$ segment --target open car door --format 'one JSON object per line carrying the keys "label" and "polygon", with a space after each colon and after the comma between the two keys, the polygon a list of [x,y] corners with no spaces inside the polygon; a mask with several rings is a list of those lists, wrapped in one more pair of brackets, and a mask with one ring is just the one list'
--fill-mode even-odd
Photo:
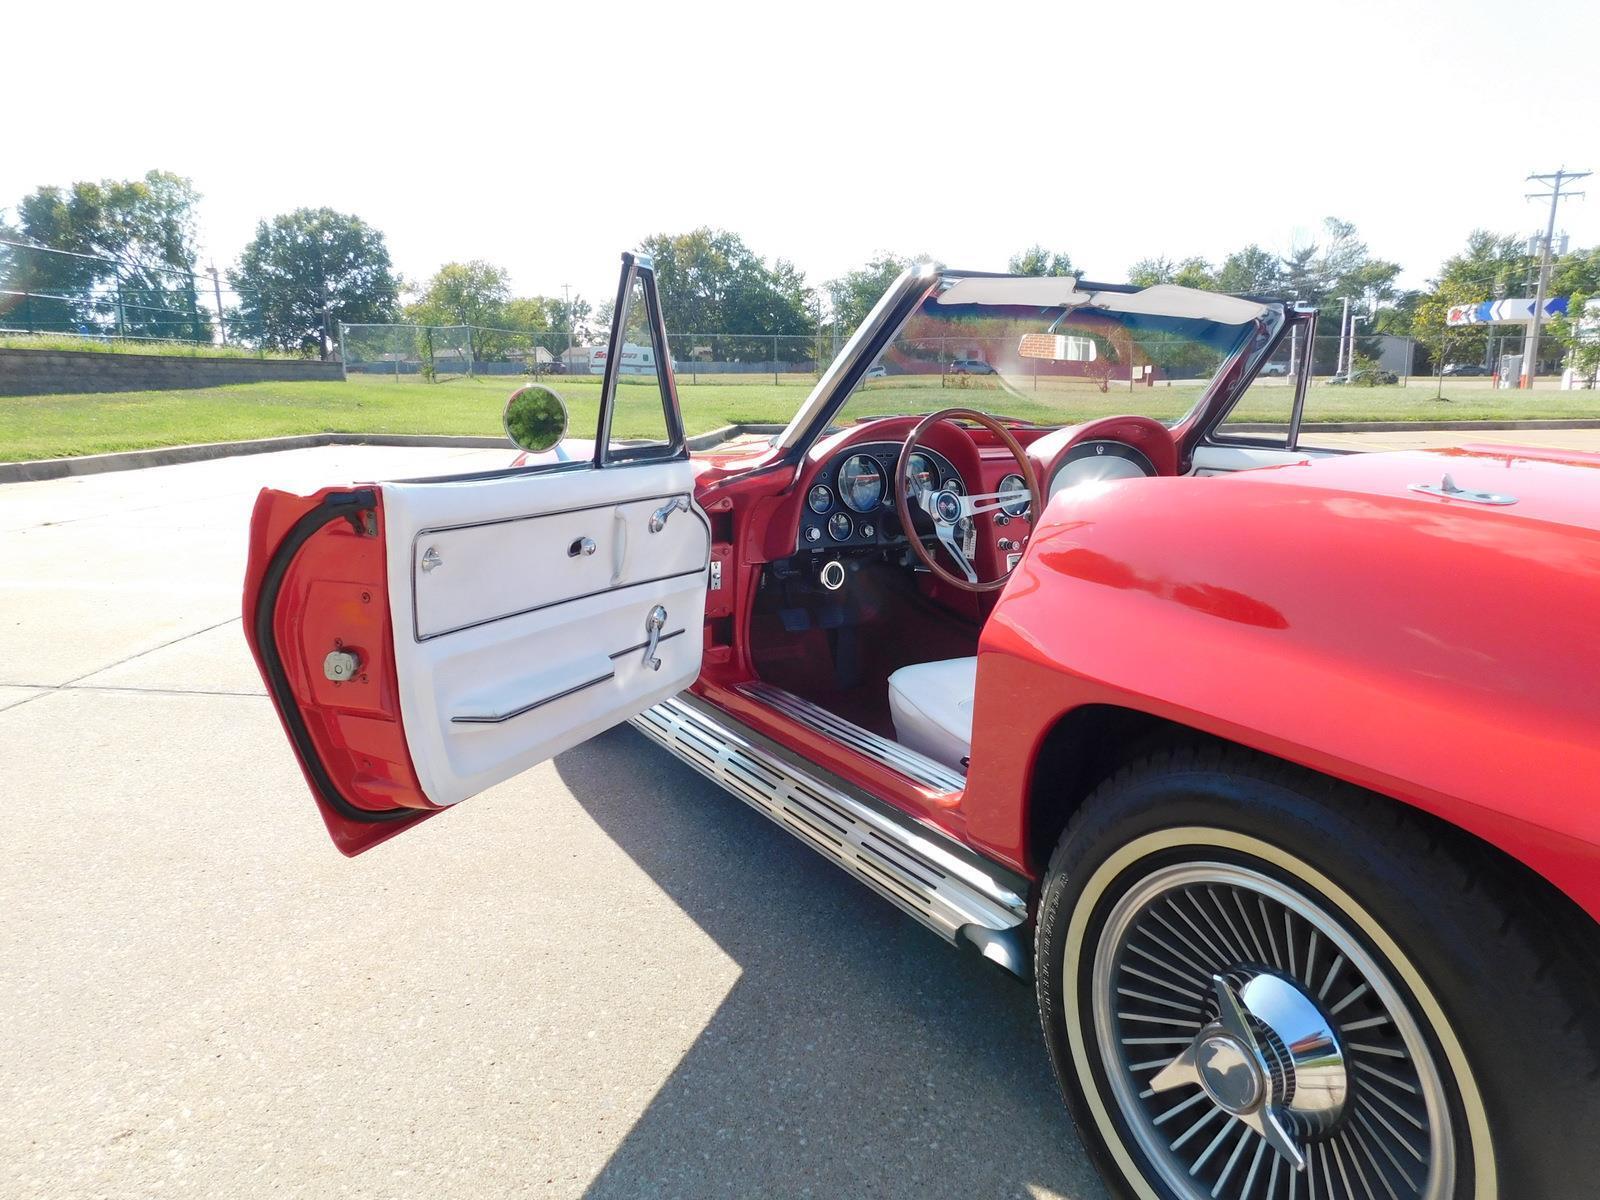
{"label": "open car door", "polygon": [[697,507],[651,260],[625,254],[596,418],[594,454],[582,461],[322,490],[306,497],[264,489],[253,512],[244,596],[244,627],[263,679],[336,846],[353,855],[640,712],[691,684],[700,670],[710,525]]}

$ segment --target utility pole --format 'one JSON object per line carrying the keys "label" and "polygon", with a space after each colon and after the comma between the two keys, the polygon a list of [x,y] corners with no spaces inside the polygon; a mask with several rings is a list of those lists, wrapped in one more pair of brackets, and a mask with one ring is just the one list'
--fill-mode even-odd
{"label": "utility pole", "polygon": [[208,268],[213,283],[219,330],[222,343],[226,347],[228,341],[221,295],[219,273],[213,262]]}
{"label": "utility pole", "polygon": [[1566,196],[1582,197],[1587,193],[1564,191],[1565,185],[1589,176],[1591,171],[1568,172],[1563,168],[1553,173],[1528,175],[1527,181],[1544,185],[1549,191],[1526,194],[1528,199],[1550,199],[1550,209],[1543,243],[1540,267],[1529,334],[1524,349],[1521,383],[1523,387],[1532,389],[1536,376],[1540,333],[1548,287],[1554,230],[1559,202]]}
{"label": "utility pole", "polygon": [[1348,331],[1350,327],[1350,299],[1347,295],[1343,301],[1343,308],[1341,317],[1340,338],[1338,346],[1336,369],[1336,375],[1348,376],[1349,368],[1347,347],[1348,343]]}

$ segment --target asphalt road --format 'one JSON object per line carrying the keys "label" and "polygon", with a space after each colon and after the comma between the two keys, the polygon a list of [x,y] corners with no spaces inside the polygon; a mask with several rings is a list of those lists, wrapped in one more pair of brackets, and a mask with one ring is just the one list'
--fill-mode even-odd
{"label": "asphalt road", "polygon": [[0,749],[6,801],[0,897],[0,1196],[755,1196],[1102,1197],[1052,1088],[1029,990],[950,948],[631,730],[616,730],[352,861],[329,844],[244,647],[237,610],[249,507],[261,482],[294,488],[500,462],[500,452],[323,449],[0,488]]}
{"label": "asphalt road", "polygon": [[[505,452],[328,448],[0,488],[0,751],[6,798],[0,901],[0,1196],[747,1196],[1103,1197],[1052,1089],[1029,991],[943,943],[629,729],[614,731],[352,861],[329,844],[245,649],[238,613],[248,511],[260,483],[295,488],[501,463]],[[1600,432],[1507,433],[1530,444],[1600,447]]]}

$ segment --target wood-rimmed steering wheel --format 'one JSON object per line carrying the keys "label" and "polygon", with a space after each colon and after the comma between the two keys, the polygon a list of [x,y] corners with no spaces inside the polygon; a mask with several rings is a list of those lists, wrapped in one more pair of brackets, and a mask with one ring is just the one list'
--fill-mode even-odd
{"label": "wood-rimmed steering wheel", "polygon": [[[941,580],[961,590],[977,593],[996,591],[1004,586],[1012,572],[1008,569],[992,580],[982,582],[960,543],[958,532],[960,521],[1000,509],[1017,498],[1015,493],[993,493],[968,495],[921,486],[913,494],[908,487],[909,463],[921,438],[936,422],[960,419],[978,424],[992,431],[1009,450],[1027,487],[1033,515],[1042,512],[1041,497],[1034,473],[1021,445],[999,420],[967,408],[948,408],[928,415],[910,431],[898,458],[892,483],[897,514],[915,555]],[[941,565],[924,543],[914,520],[913,503],[932,523],[934,536],[963,573],[959,576]]]}

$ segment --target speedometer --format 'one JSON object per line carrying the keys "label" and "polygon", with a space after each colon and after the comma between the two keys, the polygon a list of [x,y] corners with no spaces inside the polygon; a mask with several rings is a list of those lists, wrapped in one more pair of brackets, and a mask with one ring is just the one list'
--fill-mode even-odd
{"label": "speedometer", "polygon": [[915,496],[924,491],[938,490],[940,481],[937,466],[927,454],[914,453],[910,456],[907,466],[907,490],[909,495]]}
{"label": "speedometer", "polygon": [[880,463],[864,454],[850,456],[840,467],[838,479],[838,489],[841,500],[849,508],[858,513],[869,513],[877,508],[884,492],[884,469]]}

